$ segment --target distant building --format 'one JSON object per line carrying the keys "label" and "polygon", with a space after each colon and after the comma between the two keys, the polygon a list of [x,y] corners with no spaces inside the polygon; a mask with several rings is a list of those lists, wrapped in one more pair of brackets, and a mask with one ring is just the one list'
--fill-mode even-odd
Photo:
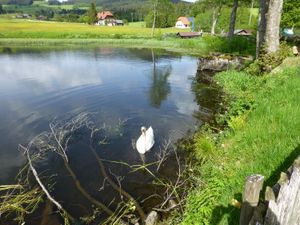
{"label": "distant building", "polygon": [[48,18],[44,17],[46,16],[40,15],[35,18],[38,20],[46,20]]}
{"label": "distant building", "polygon": [[15,17],[15,18],[20,19],[29,19],[33,17],[29,14],[17,14]]}
{"label": "distant building", "polygon": [[176,28],[183,28],[181,29],[188,28],[192,28],[193,31],[194,29],[194,17],[179,17],[177,20],[177,21],[175,25]]}
{"label": "distant building", "polygon": [[180,28],[184,29],[185,28],[189,28],[190,26],[190,22],[188,18],[186,17],[179,17],[177,20],[176,24],[175,25],[176,28]]}
{"label": "distant building", "polygon": [[244,29],[238,29],[234,31],[234,34],[240,36],[251,36],[252,34],[252,32],[248,30]]}
{"label": "distant building", "polygon": [[123,20],[115,20],[115,25],[118,26],[123,26],[124,24]]}
{"label": "distant building", "polygon": [[191,38],[200,37],[202,36],[202,32],[178,32],[177,35],[178,37],[183,38]]}
{"label": "distant building", "polygon": [[115,24],[115,18],[113,14],[109,11],[101,11],[103,12],[98,12],[97,15],[98,23],[97,21],[96,25],[101,25],[106,26],[104,25],[110,26],[114,26]]}

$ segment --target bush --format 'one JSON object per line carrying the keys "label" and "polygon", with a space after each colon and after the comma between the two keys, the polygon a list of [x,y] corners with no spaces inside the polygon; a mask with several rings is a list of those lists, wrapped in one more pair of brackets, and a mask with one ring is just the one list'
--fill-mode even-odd
{"label": "bush", "polygon": [[246,67],[246,72],[251,74],[252,75],[260,76],[270,72],[272,70],[276,67],[281,64],[284,59],[291,55],[291,51],[290,47],[285,43],[287,42],[282,42],[284,43],[281,43],[280,49],[279,51],[275,53],[271,53],[267,54],[264,48],[259,58],[252,63],[247,69]]}
{"label": "bush", "polygon": [[254,55],[255,53],[255,39],[251,37],[243,37],[235,36],[232,38],[223,37],[207,36],[203,37],[203,38],[207,44],[209,49],[212,51],[215,51],[224,53],[228,53],[247,54]]}

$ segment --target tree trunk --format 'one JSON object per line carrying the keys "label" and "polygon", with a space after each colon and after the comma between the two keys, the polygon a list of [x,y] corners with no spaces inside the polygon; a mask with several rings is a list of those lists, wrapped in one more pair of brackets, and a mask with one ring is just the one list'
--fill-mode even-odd
{"label": "tree trunk", "polygon": [[157,0],[154,2],[153,11],[153,18],[152,31],[151,36],[153,37],[154,36],[155,24],[156,24],[157,10],[158,0]]}
{"label": "tree trunk", "polygon": [[252,0],[251,5],[250,13],[249,18],[248,24],[250,27],[252,20],[252,15],[253,17],[252,13],[254,5],[254,0]]}
{"label": "tree trunk", "polygon": [[259,9],[258,27],[257,35],[256,40],[256,58],[258,58],[261,50],[261,48],[265,41],[266,25],[266,16],[268,8],[268,1],[270,0],[260,0],[259,3],[260,4]]}
{"label": "tree trunk", "polygon": [[213,11],[212,20],[211,35],[215,35],[215,30],[218,19],[220,15],[221,7],[222,6],[216,6],[218,7],[214,7]]}
{"label": "tree trunk", "polygon": [[279,34],[280,30],[280,26],[281,16],[283,4],[283,0],[270,0],[268,9],[267,20],[266,29],[265,40],[267,53],[273,53],[279,50],[279,40],[280,36]]}
{"label": "tree trunk", "polygon": [[233,37],[234,33],[236,20],[236,16],[238,5],[238,0],[234,0],[234,1],[231,13],[230,20],[229,28],[228,37]]}

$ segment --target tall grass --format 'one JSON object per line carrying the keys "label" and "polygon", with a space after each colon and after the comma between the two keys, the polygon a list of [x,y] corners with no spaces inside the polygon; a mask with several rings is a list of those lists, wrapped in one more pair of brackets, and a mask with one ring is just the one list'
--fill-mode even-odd
{"label": "tall grass", "polygon": [[[295,67],[284,68],[278,73],[274,73],[264,77],[253,77],[244,73],[231,71],[219,74],[214,78],[220,83],[231,103],[227,113],[227,123],[229,127],[226,131],[217,134],[208,133],[196,136],[196,143],[204,136],[213,141],[215,153],[200,167],[202,183],[198,190],[194,190],[189,196],[186,213],[183,220],[183,224],[226,224],[230,225],[239,224],[239,209],[231,205],[232,199],[240,200],[245,178],[250,175],[259,173],[265,176],[265,184],[274,185],[282,170],[286,170],[300,153],[300,106],[299,102],[300,88],[300,65],[299,60]],[[205,146],[196,146],[197,155],[206,156]]]}

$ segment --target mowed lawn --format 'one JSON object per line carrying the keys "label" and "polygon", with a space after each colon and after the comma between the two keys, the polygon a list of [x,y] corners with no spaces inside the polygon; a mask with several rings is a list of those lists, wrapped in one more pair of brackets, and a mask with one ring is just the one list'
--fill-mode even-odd
{"label": "mowed lawn", "polygon": [[[112,27],[104,26],[96,26],[84,24],[74,23],[53,22],[49,21],[40,21],[30,20],[14,19],[0,18],[0,38],[68,38],[114,38],[118,39],[125,38],[150,38],[152,32],[151,28],[146,28],[142,26],[127,26],[129,25]],[[172,33],[176,33],[180,30],[173,28],[166,28],[162,29],[155,29],[155,37],[161,37],[166,34]]]}

